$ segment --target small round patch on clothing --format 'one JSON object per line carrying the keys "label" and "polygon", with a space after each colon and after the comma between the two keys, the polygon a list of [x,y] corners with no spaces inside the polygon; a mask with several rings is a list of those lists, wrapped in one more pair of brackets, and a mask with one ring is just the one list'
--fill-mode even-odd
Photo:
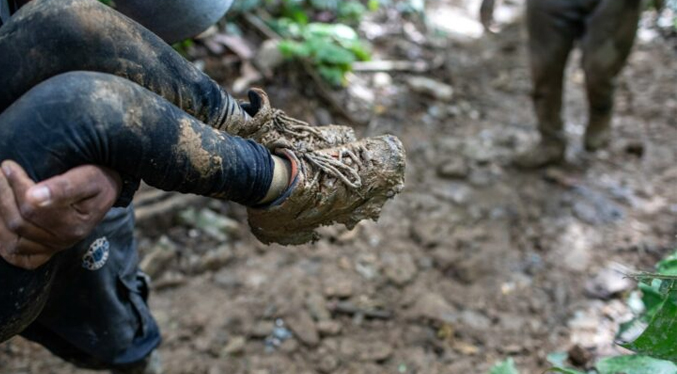
{"label": "small round patch on clothing", "polygon": [[105,264],[108,259],[109,255],[110,243],[106,237],[102,237],[97,239],[92,243],[87,251],[83,257],[82,266],[86,269],[93,271],[101,269]]}

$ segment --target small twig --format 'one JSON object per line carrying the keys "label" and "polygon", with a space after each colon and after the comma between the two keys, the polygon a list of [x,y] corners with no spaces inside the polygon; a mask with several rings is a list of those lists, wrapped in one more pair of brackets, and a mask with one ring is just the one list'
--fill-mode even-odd
{"label": "small twig", "polygon": [[141,206],[152,204],[160,200],[163,200],[172,196],[176,194],[174,193],[152,188],[144,185],[140,191],[134,196],[134,204],[137,208]]}
{"label": "small twig", "polygon": [[281,40],[280,35],[268,26],[261,18],[250,13],[245,13],[244,18],[249,24],[255,28],[269,39],[277,40]]}
{"label": "small twig", "polygon": [[330,310],[335,313],[345,314],[350,315],[363,315],[364,317],[378,319],[391,319],[393,315],[392,311],[361,308],[356,306],[352,303],[348,302],[338,302],[328,306]]}
{"label": "small twig", "polygon": [[183,274],[177,273],[167,273],[164,277],[153,282],[151,285],[154,290],[158,291],[170,288],[174,288],[185,285],[189,281]]}
{"label": "small twig", "polygon": [[626,274],[626,277],[632,279],[639,281],[650,279],[667,280],[677,280],[677,275],[669,275],[657,273],[643,272],[635,273]]}
{"label": "small twig", "polygon": [[150,203],[136,208],[135,212],[136,222],[142,222],[151,219],[183,207],[194,205],[198,201],[205,198],[197,195],[175,195],[165,199],[154,203]]}
{"label": "small twig", "polygon": [[424,61],[410,61],[402,60],[398,61],[392,60],[378,60],[376,61],[360,61],[354,62],[352,67],[354,72],[388,72],[392,71],[405,72],[411,72],[422,73],[431,70],[430,65]]}

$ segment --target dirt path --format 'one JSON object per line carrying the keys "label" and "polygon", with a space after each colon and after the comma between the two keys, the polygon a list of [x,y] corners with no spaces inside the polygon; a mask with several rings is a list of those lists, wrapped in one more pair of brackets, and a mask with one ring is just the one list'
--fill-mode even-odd
{"label": "dirt path", "polygon": [[[520,26],[510,27],[499,36],[466,43],[447,41],[437,46],[418,46],[408,37],[377,45],[377,51],[394,58],[445,57],[434,78],[452,84],[456,94],[451,102],[441,102],[409,91],[405,75],[361,75],[356,78],[370,88],[374,117],[362,135],[393,133],[403,138],[409,157],[406,191],[387,207],[379,223],[363,223],[351,232],[332,227],[323,231],[324,239],[315,245],[293,248],[265,247],[255,242],[242,224],[235,224],[225,242],[178,223],[165,229],[177,253],[158,277],[151,305],[165,335],[161,350],[169,373],[484,373],[493,362],[511,355],[526,374],[546,369],[545,357],[549,352],[566,350],[576,343],[603,355],[611,353],[614,324],[627,313],[617,292],[627,287],[607,269],[647,268],[677,244],[677,53],[665,39],[640,40],[623,75],[611,149],[595,155],[585,155],[580,145],[585,113],[581,71],[573,63],[569,70],[566,118],[572,145],[567,166],[526,173],[507,166],[510,157],[535,139],[524,38]],[[17,339],[0,346],[0,373],[81,373],[38,347]],[[295,107],[302,99],[294,88],[281,83],[270,90],[275,103],[298,117],[313,115],[316,107]],[[158,247],[159,228],[141,225],[141,242],[146,254]],[[197,204],[243,223],[241,208],[203,201]],[[607,275],[597,291],[585,288],[600,272]]]}

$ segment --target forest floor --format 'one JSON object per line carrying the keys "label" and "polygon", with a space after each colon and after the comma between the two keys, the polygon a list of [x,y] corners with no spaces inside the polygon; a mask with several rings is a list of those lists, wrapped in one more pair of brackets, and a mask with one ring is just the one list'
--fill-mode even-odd
{"label": "forest floor", "polygon": [[[527,172],[510,167],[510,157],[534,143],[537,137],[531,105],[526,36],[520,19],[497,35],[426,38],[414,24],[382,14],[362,28],[372,33],[376,59],[422,61],[433,67],[425,73],[389,72],[356,72],[348,89],[338,95],[350,111],[369,124],[355,128],[362,137],[391,133],[401,137],[409,153],[405,191],[387,205],[379,222],[363,222],[350,232],[340,227],[323,228],[320,242],[298,247],[263,246],[249,233],[243,207],[198,198],[154,219],[139,219],[138,234],[141,253],[154,259],[149,266],[156,286],[149,302],[163,333],[162,353],[167,373],[251,374],[298,373],[486,373],[493,363],[511,356],[524,373],[540,373],[549,366],[545,356],[554,351],[590,352],[592,358],[620,352],[612,342],[618,323],[629,316],[624,297],[634,285],[621,274],[637,269],[649,270],[658,259],[677,248],[677,54],[674,37],[666,39],[645,21],[617,92],[612,144],[608,150],[588,155],[580,146],[587,112],[578,52],[573,55],[567,71],[565,119],[570,145],[565,165]],[[281,73],[265,85],[274,104],[294,116],[314,123],[345,120],[326,106],[304,74]],[[19,337],[0,346],[0,373],[84,373]],[[454,87],[453,99],[426,95],[412,88],[411,77],[421,75]],[[433,21],[446,11],[467,16],[458,1],[432,3],[428,10]],[[227,87],[238,74],[215,72]]]}

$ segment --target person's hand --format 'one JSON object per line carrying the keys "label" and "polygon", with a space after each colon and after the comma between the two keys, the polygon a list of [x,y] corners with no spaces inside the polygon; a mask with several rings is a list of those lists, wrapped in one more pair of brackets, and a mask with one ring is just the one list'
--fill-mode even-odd
{"label": "person's hand", "polygon": [[0,174],[0,256],[12,265],[26,269],[34,269],[44,264],[55,254],[74,245],[88,236],[101,221],[117,199],[122,185],[119,174],[107,168],[90,165],[74,168],[66,173],[41,182],[37,184],[31,180],[21,166],[11,161],[4,161]]}

